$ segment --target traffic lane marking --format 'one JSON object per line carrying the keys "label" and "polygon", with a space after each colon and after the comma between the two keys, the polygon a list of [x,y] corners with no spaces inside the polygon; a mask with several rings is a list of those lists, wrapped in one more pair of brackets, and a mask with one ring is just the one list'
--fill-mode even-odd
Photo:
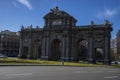
{"label": "traffic lane marking", "polygon": [[108,77],[103,77],[106,78],[118,78],[118,76],[106,76]]}
{"label": "traffic lane marking", "polygon": [[23,76],[32,75],[32,73],[23,73],[19,74],[8,74],[5,76]]}

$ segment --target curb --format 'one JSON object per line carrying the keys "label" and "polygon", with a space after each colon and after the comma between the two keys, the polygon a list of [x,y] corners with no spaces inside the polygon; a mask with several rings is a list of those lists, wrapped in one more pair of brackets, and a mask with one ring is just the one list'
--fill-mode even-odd
{"label": "curb", "polygon": [[63,65],[48,65],[42,64],[44,65],[40,64],[0,64],[0,67],[5,66],[65,66]]}

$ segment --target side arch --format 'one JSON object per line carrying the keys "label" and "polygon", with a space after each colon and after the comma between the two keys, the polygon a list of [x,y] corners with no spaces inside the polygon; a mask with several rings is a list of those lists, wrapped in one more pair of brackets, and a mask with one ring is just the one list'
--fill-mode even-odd
{"label": "side arch", "polygon": [[76,43],[76,61],[82,61],[80,60],[85,61],[86,61],[88,57],[88,44],[87,40],[83,39],[79,39]]}

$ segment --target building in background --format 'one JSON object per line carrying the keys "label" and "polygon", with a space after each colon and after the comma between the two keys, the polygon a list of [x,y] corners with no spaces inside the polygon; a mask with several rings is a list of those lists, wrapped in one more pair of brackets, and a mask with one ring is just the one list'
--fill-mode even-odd
{"label": "building in background", "polygon": [[19,52],[19,33],[18,32],[14,32],[7,30],[3,31],[1,31],[0,34],[0,53],[10,57],[17,57],[17,56]]}
{"label": "building in background", "polygon": [[117,44],[117,52],[118,60],[120,60],[120,31],[119,29],[116,36],[118,37],[116,38]]}

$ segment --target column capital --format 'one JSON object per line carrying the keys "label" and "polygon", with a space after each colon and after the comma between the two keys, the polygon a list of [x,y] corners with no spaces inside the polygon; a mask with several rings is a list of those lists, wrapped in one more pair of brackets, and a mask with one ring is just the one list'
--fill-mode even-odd
{"label": "column capital", "polygon": [[94,21],[91,21],[90,24],[92,26],[94,26]]}

